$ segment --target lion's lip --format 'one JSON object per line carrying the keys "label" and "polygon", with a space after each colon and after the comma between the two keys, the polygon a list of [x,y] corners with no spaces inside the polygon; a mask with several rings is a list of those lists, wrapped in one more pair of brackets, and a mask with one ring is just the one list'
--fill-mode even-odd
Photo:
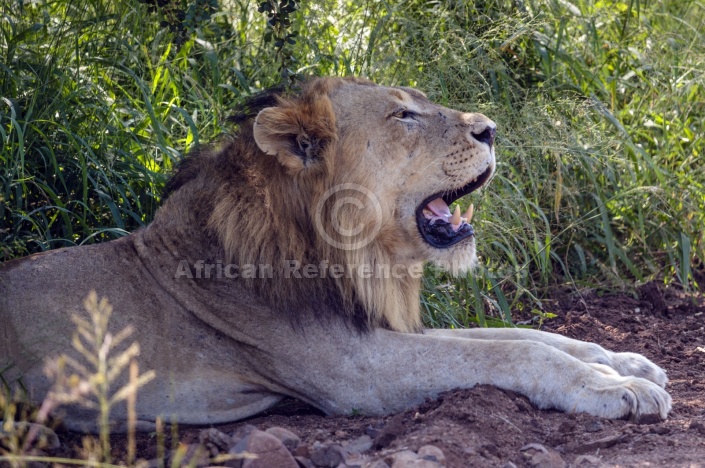
{"label": "lion's lip", "polygon": [[460,188],[452,189],[434,194],[426,198],[416,209],[416,217],[418,229],[424,241],[436,248],[448,248],[474,235],[473,226],[463,220],[452,219],[448,206],[460,198],[476,190],[487,182],[493,173],[493,168],[489,167],[484,173]]}

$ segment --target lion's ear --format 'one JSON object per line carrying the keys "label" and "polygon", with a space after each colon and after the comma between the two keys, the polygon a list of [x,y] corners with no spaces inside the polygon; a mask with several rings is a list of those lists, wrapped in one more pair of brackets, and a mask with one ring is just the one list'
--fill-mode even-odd
{"label": "lion's ear", "polygon": [[325,147],[336,137],[335,126],[335,117],[330,100],[326,97],[322,97],[312,102],[286,102],[279,106],[264,108],[257,116],[254,123],[254,138],[260,149],[267,154],[277,157],[281,164],[291,169],[300,170],[315,164]]}

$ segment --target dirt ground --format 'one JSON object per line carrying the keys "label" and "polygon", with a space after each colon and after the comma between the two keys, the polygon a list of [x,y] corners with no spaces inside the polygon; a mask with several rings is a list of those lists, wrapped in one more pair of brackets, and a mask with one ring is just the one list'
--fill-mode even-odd
{"label": "dirt ground", "polygon": [[[536,410],[523,396],[486,386],[449,392],[412,410],[384,418],[354,417],[325,417],[315,410],[297,402],[289,401],[259,416],[240,423],[217,426],[226,435],[251,425],[263,430],[276,426],[290,430],[300,437],[302,447],[314,448],[327,444],[346,444],[366,434],[373,440],[373,447],[362,454],[365,460],[381,459],[392,465],[391,455],[405,449],[416,451],[423,445],[431,444],[441,449],[445,456],[445,465],[450,467],[599,466],[705,467],[705,297],[687,297],[675,287],[664,292],[657,283],[649,283],[638,291],[638,298],[626,294],[566,293],[557,295],[558,299],[546,302],[546,309],[559,316],[545,323],[542,329],[579,339],[596,342],[612,350],[642,353],[667,370],[670,381],[667,388],[673,398],[673,409],[668,420],[657,424],[639,425],[626,421],[608,420],[587,415]],[[142,435],[139,440],[138,455],[146,459],[156,457],[154,436]],[[181,428],[179,439],[185,443],[198,442],[201,428]],[[59,433],[65,448],[81,442],[77,435]],[[113,442],[117,457],[124,453],[124,437],[116,436]]]}

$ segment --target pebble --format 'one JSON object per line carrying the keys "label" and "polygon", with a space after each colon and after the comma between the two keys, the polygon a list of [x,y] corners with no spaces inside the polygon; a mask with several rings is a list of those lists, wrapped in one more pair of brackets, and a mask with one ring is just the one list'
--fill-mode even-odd
{"label": "pebble", "polygon": [[409,462],[415,460],[419,458],[417,454],[410,450],[403,450],[389,455],[387,458],[388,462],[392,463],[392,468],[398,467],[398,463],[402,463]]}
{"label": "pebble", "polygon": [[521,448],[520,451],[525,452],[525,457],[527,458],[530,465],[535,468],[565,468],[566,464],[558,452],[551,450],[540,444],[536,443],[530,443]]}
{"label": "pebble", "polygon": [[200,443],[210,452],[211,456],[215,456],[221,452],[227,452],[235,443],[232,437],[214,428],[200,430],[199,437]]}
{"label": "pebble", "polygon": [[310,459],[315,466],[325,468],[334,468],[336,467],[345,461],[345,454],[343,448],[339,445],[334,444],[332,445],[326,445],[314,446]]}
{"label": "pebble", "polygon": [[565,468],[566,464],[560,455],[555,451],[550,451],[546,453],[538,452],[533,455],[530,461],[531,466],[537,468]]}
{"label": "pebble", "polygon": [[391,454],[388,458],[392,463],[392,468],[409,468],[416,465],[412,464],[419,460],[418,455],[410,450],[404,450]]}
{"label": "pebble", "polygon": [[[242,468],[268,468],[272,467],[285,468],[298,468],[299,465],[281,441],[276,437],[269,433],[255,429],[247,436],[230,449],[229,453],[234,454],[241,454],[245,452],[258,456],[256,459],[247,459],[241,464]],[[237,466],[237,463],[228,462],[227,466]]]}
{"label": "pebble", "polygon": [[288,450],[292,452],[297,449],[301,441],[299,437],[296,434],[289,430],[281,427],[272,427],[264,431],[278,438]]}
{"label": "pebble", "polygon": [[444,452],[439,448],[433,445],[425,445],[420,447],[417,453],[420,458],[437,462],[440,464],[445,464],[446,460]]}
{"label": "pebble", "polygon": [[444,466],[437,462],[420,458],[412,460],[395,462],[392,466],[392,468],[440,468]]}
{"label": "pebble", "polygon": [[393,454],[390,456],[392,463],[391,468],[442,468],[444,465],[436,461],[423,458],[416,453],[410,450],[403,450]]}
{"label": "pebble", "polygon": [[344,448],[350,453],[361,453],[369,450],[372,448],[373,442],[371,437],[367,435],[363,435],[358,438],[354,440],[348,442],[344,444]]}

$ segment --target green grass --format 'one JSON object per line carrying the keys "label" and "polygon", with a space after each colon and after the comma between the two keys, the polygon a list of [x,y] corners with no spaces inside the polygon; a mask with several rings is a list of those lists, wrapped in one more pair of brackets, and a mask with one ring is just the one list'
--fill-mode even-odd
{"label": "green grass", "polygon": [[174,163],[196,143],[210,141],[226,130],[223,121],[243,97],[279,81],[281,60],[301,74],[335,75],[362,74],[384,84],[416,85],[438,102],[459,109],[486,113],[498,123],[498,174],[488,190],[471,196],[477,207],[477,224],[483,268],[477,275],[452,281],[440,272],[429,272],[422,302],[429,325],[506,324],[519,307],[541,316],[541,300],[547,289],[562,283],[604,288],[624,288],[655,278],[694,287],[692,269],[705,259],[705,168],[703,163],[705,119],[705,6],[696,0],[603,2],[529,1],[518,7],[510,1],[461,2],[397,1],[342,4],[326,0],[306,3],[292,18],[290,30],[300,32],[296,45],[278,54],[275,43],[263,41],[267,28],[255,2],[233,0],[227,9],[206,16],[180,2],[153,13],[136,0],[59,0],[30,3],[1,0],[0,45],[0,260],[49,249],[114,239],[149,222],[159,203],[159,193]]}

